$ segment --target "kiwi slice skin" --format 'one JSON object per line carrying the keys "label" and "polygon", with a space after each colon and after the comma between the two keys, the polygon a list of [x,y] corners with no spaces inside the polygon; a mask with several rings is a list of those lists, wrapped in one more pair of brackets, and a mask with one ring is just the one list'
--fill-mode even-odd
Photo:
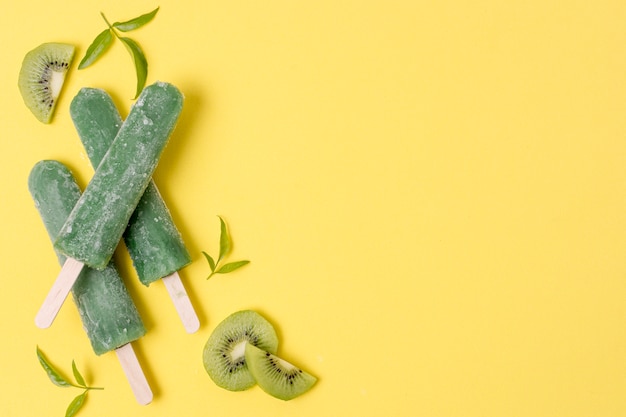
{"label": "kiwi slice skin", "polygon": [[245,358],[245,347],[248,343],[264,350],[275,353],[278,346],[278,338],[274,328],[268,320],[253,310],[243,310],[232,314],[217,325],[207,341],[203,350],[203,363],[206,371],[210,377],[218,386],[231,391],[241,391],[251,388],[256,382],[248,369]]}
{"label": "kiwi slice skin", "polygon": [[51,122],[65,79],[68,70],[74,58],[75,49],[73,45],[61,43],[43,43],[25,55],[19,75],[18,86],[25,104],[40,122],[47,124]]}
{"label": "kiwi slice skin", "polygon": [[262,389],[267,393],[279,399],[287,401],[302,395],[313,387],[317,381],[317,378],[299,368],[271,353],[249,344],[245,350],[245,356],[249,371]]}

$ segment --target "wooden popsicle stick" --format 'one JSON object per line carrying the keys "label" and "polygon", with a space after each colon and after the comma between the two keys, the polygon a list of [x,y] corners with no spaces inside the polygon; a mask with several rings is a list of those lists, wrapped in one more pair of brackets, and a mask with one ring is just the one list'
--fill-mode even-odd
{"label": "wooden popsicle stick", "polygon": [[116,349],[115,350],[116,354],[138,403],[142,405],[148,405],[153,400],[153,394],[130,342]]}
{"label": "wooden popsicle stick", "polygon": [[68,295],[73,285],[82,271],[84,264],[72,258],[67,258],[62,268],[49,292],[35,318],[35,324],[40,328],[47,328],[51,325]]}
{"label": "wooden popsicle stick", "polygon": [[161,278],[172,300],[182,322],[184,327],[188,333],[193,333],[197,331],[200,325],[199,320],[187,293],[177,271],[170,275],[163,278]]}

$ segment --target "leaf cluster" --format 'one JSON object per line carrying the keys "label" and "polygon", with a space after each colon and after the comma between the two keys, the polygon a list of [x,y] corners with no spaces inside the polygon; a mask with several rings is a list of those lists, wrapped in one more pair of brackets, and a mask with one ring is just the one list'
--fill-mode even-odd
{"label": "leaf cluster", "polygon": [[145,85],[147,79],[148,65],[147,60],[143,51],[139,44],[134,40],[126,36],[122,36],[119,32],[126,33],[140,28],[148,23],[154,18],[160,8],[158,6],[155,10],[127,21],[110,23],[102,12],[101,15],[108,27],[97,35],[87,50],[84,56],[78,66],[79,70],[88,67],[98,60],[109,48],[116,38],[123,43],[130,55],[134,63],[137,81],[135,99],[139,96]]}
{"label": "leaf cluster", "polygon": [[83,389],[83,392],[74,398],[67,408],[65,416],[67,417],[71,417],[77,414],[77,413],[84,404],[87,397],[87,393],[91,390],[101,390],[104,388],[96,387],[91,387],[87,385],[85,379],[79,371],[73,359],[72,362],[72,372],[76,382],[73,383],[63,376],[46,358],[38,346],[37,347],[37,356],[41,365],[46,372],[49,378],[54,385],[64,388],[72,387],[76,388]]}
{"label": "leaf cluster", "polygon": [[204,251],[202,252],[209,264],[211,272],[207,278],[207,280],[215,274],[222,274],[229,273],[249,263],[249,260],[245,260],[237,261],[221,264],[222,260],[228,255],[232,248],[232,241],[225,222],[221,216],[218,216],[220,223],[220,241],[219,252],[217,260]]}

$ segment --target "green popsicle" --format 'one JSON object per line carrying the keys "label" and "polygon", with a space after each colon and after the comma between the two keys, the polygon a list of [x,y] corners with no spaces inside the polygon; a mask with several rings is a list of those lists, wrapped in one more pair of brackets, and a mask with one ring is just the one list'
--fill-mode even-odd
{"label": "green popsicle", "polygon": [[[195,332],[199,326],[199,322],[178,275],[177,271],[191,263],[191,258],[180,234],[174,223],[170,213],[153,181],[150,181],[134,212],[124,233],[124,240],[139,279],[146,286],[155,281],[163,278],[169,291],[171,282],[177,290],[169,292],[188,332]],[[70,103],[70,114],[83,145],[94,168],[98,165],[108,150],[116,136],[122,123],[122,119],[109,94],[103,90],[94,88],[82,88]]]}
{"label": "green popsicle", "polygon": [[[112,261],[105,269],[100,271],[89,268],[84,268],[71,290],[85,330],[95,353],[100,355],[138,339],[146,333],[142,320]],[[59,162],[50,160],[38,162],[31,171],[28,181],[29,190],[46,228],[50,239],[54,241],[58,232],[80,196],[80,190],[68,168]],[[65,256],[56,251],[60,265],[65,262]]]}
{"label": "green popsicle", "polygon": [[[129,224],[124,234],[124,239],[140,281],[147,286],[153,282],[181,269],[191,263],[191,258],[166,206],[154,182],[150,181],[130,220]],[[122,123],[122,119],[109,94],[100,89],[90,88],[82,88],[70,103],[70,114],[93,167],[97,167],[111,145]]]}
{"label": "green popsicle", "polygon": [[[112,261],[106,268],[100,271],[84,267],[72,288],[72,294],[87,336],[96,355],[119,349],[145,335],[146,329],[132,300]],[[28,187],[51,241],[55,240],[58,232],[81,195],[79,187],[68,168],[58,161],[46,160],[38,162],[32,169],[28,179]],[[65,255],[55,251],[60,264],[65,263]],[[147,400],[142,396],[141,403]]]}
{"label": "green popsicle", "polygon": [[96,269],[102,269],[108,264],[139,201],[150,181],[159,159],[175,126],[182,108],[183,98],[178,89],[171,84],[159,82],[145,88],[131,110],[112,144],[96,170],[94,175],[60,231],[54,245],[63,254]]}

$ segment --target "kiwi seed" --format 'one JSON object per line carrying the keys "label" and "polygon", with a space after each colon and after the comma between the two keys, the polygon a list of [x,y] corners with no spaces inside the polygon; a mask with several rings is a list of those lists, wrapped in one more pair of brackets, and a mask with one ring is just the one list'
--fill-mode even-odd
{"label": "kiwi seed", "polygon": [[250,388],[256,383],[249,371],[245,359],[245,350],[247,343],[275,354],[278,346],[278,338],[272,325],[257,312],[250,310],[244,310],[232,314],[222,321],[215,329],[206,342],[203,352],[203,363],[207,373],[218,386],[233,391],[240,391]]}
{"label": "kiwi seed", "polygon": [[26,105],[40,122],[50,123],[69,68],[73,60],[75,49],[73,45],[58,43],[44,43],[26,54],[19,74],[18,85],[21,94]]}

